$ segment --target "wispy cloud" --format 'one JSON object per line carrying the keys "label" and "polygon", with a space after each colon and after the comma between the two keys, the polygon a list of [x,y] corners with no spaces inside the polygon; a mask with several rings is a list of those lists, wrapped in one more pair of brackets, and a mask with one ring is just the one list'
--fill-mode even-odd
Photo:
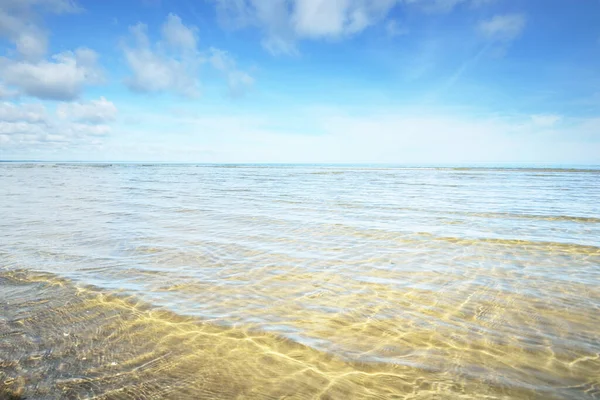
{"label": "wispy cloud", "polygon": [[467,5],[471,7],[480,7],[488,5],[496,1],[497,0],[403,0],[404,4],[413,5],[428,13],[448,13],[460,6]]}
{"label": "wispy cloud", "polygon": [[147,32],[148,28],[145,24],[139,23],[129,28],[134,42],[133,46],[124,45],[123,50],[127,63],[132,73],[124,82],[133,91],[146,93],[171,91],[189,97],[193,97],[199,95],[199,67],[203,61],[197,49],[197,30],[193,27],[185,26],[179,17],[173,14],[169,14],[161,29],[162,41],[152,45]]}
{"label": "wispy cloud", "polygon": [[392,38],[394,37],[406,35],[411,31],[407,27],[403,25],[396,20],[388,20],[385,26],[385,30],[388,36]]}
{"label": "wispy cloud", "polygon": [[552,114],[537,114],[531,116],[531,119],[534,125],[542,127],[551,127],[557,124],[562,118],[560,115]]}
{"label": "wispy cloud", "polygon": [[505,15],[499,15],[495,16],[490,19],[481,21],[478,26],[479,32],[486,38],[493,41],[507,42],[515,39],[520,36],[526,25],[526,19],[524,15],[520,14],[509,14]]}
{"label": "wispy cloud", "polygon": [[504,15],[497,15],[489,19],[480,21],[477,27],[479,33],[490,45],[494,53],[497,57],[501,57],[505,55],[511,43],[521,35],[525,28],[526,24],[526,17],[522,14],[508,14]]}
{"label": "wispy cloud", "polygon": [[454,73],[446,82],[441,89],[440,92],[444,92],[450,90],[461,78],[468,70],[470,68],[474,67],[479,61],[483,55],[487,52],[491,45],[486,44],[472,57],[463,62],[461,65]]}
{"label": "wispy cloud", "polygon": [[399,3],[399,0],[349,0],[341,1],[319,0],[274,0],[270,1],[260,0],[215,0],[221,20],[228,26],[238,28],[252,26],[257,27],[263,31],[264,37],[262,43],[265,49],[274,54],[297,54],[296,42],[303,39],[338,39],[354,35],[383,20],[392,8]]}
{"label": "wispy cloud", "polygon": [[326,0],[212,0],[216,5],[220,21],[225,26],[232,29],[252,27],[260,29],[263,34],[262,44],[265,49],[275,55],[279,54],[298,55],[298,42],[305,40],[343,40],[359,34],[376,24],[382,24],[390,37],[407,34],[409,28],[401,25],[394,19],[386,20],[395,7],[412,7],[427,13],[444,13],[451,12],[460,5],[483,6],[492,0],[347,0],[340,1]]}
{"label": "wispy cloud", "polygon": [[255,81],[250,75],[238,68],[234,59],[228,52],[213,47],[204,51],[198,47],[198,28],[193,25],[185,25],[180,17],[170,13],[161,28],[161,39],[155,43],[150,42],[147,25],[140,23],[130,27],[130,35],[133,40],[133,45],[124,44],[122,48],[128,65],[131,71],[131,75],[125,79],[126,86],[134,92],[145,93],[156,93],[169,92],[190,98],[197,97],[200,93],[201,82],[200,77],[201,66],[208,63],[224,76],[231,94],[236,96],[241,94]]}
{"label": "wispy cloud", "polygon": [[214,48],[209,49],[209,61],[213,67],[223,75],[227,81],[230,96],[235,97],[242,96],[254,83],[255,79],[246,72],[239,69],[238,68],[234,59],[228,52]]}

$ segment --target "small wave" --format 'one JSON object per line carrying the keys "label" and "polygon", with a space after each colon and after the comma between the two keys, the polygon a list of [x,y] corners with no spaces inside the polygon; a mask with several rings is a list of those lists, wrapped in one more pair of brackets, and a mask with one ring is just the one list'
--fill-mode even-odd
{"label": "small wave", "polygon": [[[134,398],[194,399],[239,398],[354,398],[361,399],[408,395],[425,383],[435,385],[435,394],[451,398],[474,384],[467,382],[448,382],[445,372],[378,362],[349,362],[271,333],[248,328],[218,326],[151,306],[132,297],[111,294],[92,287],[77,287],[67,280],[52,275],[22,271],[0,272],[0,299],[5,305],[3,311],[5,319],[0,322],[0,330],[14,334],[3,337],[2,379],[27,398]],[[476,393],[477,385],[468,389]]]}
{"label": "small wave", "polygon": [[319,171],[317,172],[311,172],[308,174],[313,175],[339,175],[347,173],[349,171]]}
{"label": "small wave", "polygon": [[533,167],[440,167],[436,170],[466,171],[490,171],[513,172],[522,172],[545,173],[543,172],[552,173],[591,173],[600,174],[600,168],[563,168]]}
{"label": "small wave", "polygon": [[520,239],[492,238],[443,237],[439,237],[431,236],[431,240],[443,241],[457,244],[465,246],[490,243],[488,244],[519,247],[524,248],[533,247],[537,248],[542,247],[549,252],[553,252],[553,251],[593,255],[600,255],[600,247],[589,245],[576,244],[559,242],[535,241]]}
{"label": "small wave", "polygon": [[[534,220],[555,221],[564,221],[580,223],[600,223],[600,218],[594,217],[588,217],[564,215],[553,215],[531,214],[507,213],[479,212],[440,211],[440,212],[455,215],[462,215],[475,217],[492,218],[528,219]],[[431,210],[422,210],[426,212]]]}

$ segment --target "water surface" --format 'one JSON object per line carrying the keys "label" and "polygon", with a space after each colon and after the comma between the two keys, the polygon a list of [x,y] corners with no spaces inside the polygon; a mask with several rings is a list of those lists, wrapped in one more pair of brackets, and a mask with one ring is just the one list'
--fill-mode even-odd
{"label": "water surface", "polygon": [[303,166],[248,166],[0,163],[0,382],[0,387],[35,398],[300,398],[345,399],[349,398],[586,399],[600,398],[600,169],[543,168],[423,168]]}

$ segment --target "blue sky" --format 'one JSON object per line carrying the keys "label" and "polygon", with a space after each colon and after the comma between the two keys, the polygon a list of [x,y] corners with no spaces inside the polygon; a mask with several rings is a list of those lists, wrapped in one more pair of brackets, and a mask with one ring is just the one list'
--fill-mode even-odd
{"label": "blue sky", "polygon": [[199,162],[424,163],[526,162],[600,165],[600,1],[585,0],[159,0],[99,1],[71,0],[0,0],[0,159],[176,161]]}

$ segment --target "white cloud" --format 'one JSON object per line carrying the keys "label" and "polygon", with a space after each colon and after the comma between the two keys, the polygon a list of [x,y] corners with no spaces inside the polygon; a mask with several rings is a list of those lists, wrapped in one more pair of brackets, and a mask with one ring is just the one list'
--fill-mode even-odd
{"label": "white cloud", "polygon": [[274,55],[286,54],[287,55],[298,55],[299,53],[296,47],[295,41],[288,37],[283,36],[276,34],[272,34],[265,38],[261,42],[262,46],[270,53]]}
{"label": "white cloud", "polygon": [[80,9],[74,1],[66,0],[0,0],[0,36],[5,37],[14,43],[18,55],[24,59],[33,61],[38,60],[45,56],[47,49],[47,33],[36,23],[39,14],[44,12],[57,14],[78,12]]}
{"label": "white cloud", "polygon": [[202,59],[195,52],[195,33],[192,28],[186,28],[177,17],[170,15],[162,28],[163,39],[174,48],[170,52],[159,43],[153,46],[148,38],[146,25],[140,23],[129,28],[135,42],[135,47],[124,46],[123,50],[132,75],[125,80],[125,84],[133,91],[145,93],[172,91],[187,97],[193,97],[199,95],[199,69]]}
{"label": "white cloud", "polygon": [[47,46],[47,38],[40,32],[34,29],[32,29],[26,32],[21,32],[19,36],[15,40],[15,45],[18,52],[26,59],[36,60],[42,58],[46,54]]}
{"label": "white cloud", "polygon": [[292,17],[295,31],[298,36],[311,38],[328,37],[336,37],[358,33],[377,22],[381,21],[398,2],[398,0],[342,0],[338,1],[318,0],[295,0]]}
{"label": "white cloud", "polygon": [[226,77],[230,95],[234,97],[243,95],[254,83],[254,78],[247,73],[238,69],[234,60],[227,52],[211,47],[210,52],[209,60],[211,64],[216,70],[221,72]]}
{"label": "white cloud", "polygon": [[111,131],[111,127],[105,123],[112,120],[116,111],[113,104],[102,97],[101,99],[87,103],[61,104],[57,110],[57,117],[49,114],[44,106],[40,104],[23,104],[7,102],[0,103],[0,147],[7,152],[19,150],[24,151],[36,151],[51,148],[56,145],[74,147],[85,145],[93,141],[97,143],[99,139],[108,135]]}
{"label": "white cloud", "polygon": [[36,123],[43,123],[47,121],[47,113],[45,107],[40,104],[31,104],[19,105],[8,102],[0,103],[0,121],[11,123],[17,122]]}
{"label": "white cloud", "polygon": [[113,121],[116,119],[117,112],[117,107],[111,102],[100,96],[100,99],[87,102],[61,103],[57,107],[57,114],[60,118],[92,123],[103,123]]}
{"label": "white cloud", "polygon": [[327,38],[334,39],[359,33],[370,26],[382,20],[388,13],[400,0],[269,0],[215,0],[220,17],[225,24],[235,28],[250,26],[257,26],[264,32],[263,46],[273,54],[297,54],[296,41],[304,38],[313,39]]}
{"label": "white cloud", "polygon": [[[393,8],[397,6],[413,6],[422,11],[439,13],[451,11],[461,4],[469,4],[473,6],[481,6],[494,0],[212,0],[216,5],[218,15],[222,24],[229,28],[238,29],[248,27],[258,27],[263,33],[262,46],[272,54],[287,54],[294,55],[298,53],[297,42],[304,39],[316,40],[321,39],[341,39],[358,34],[372,26],[383,22]],[[390,37],[408,33],[407,29],[399,26],[395,21],[388,21],[385,27]]]}
{"label": "white cloud", "polygon": [[18,61],[6,58],[0,58],[0,70],[5,83],[16,88],[24,94],[42,99],[55,100],[72,100],[77,98],[85,86],[102,82],[102,72],[98,66],[96,53],[89,49],[81,48],[73,52],[67,51],[52,56],[52,61],[43,60],[38,62]]}
{"label": "white cloud", "polygon": [[5,102],[0,104],[0,135],[2,138],[0,142],[3,148],[19,145],[24,145],[29,143],[42,141],[47,132],[48,126],[48,116],[45,107],[39,104],[18,104]]}
{"label": "white cloud", "polygon": [[551,127],[558,123],[562,118],[561,116],[553,114],[539,114],[535,115],[531,115],[531,121],[532,121],[534,125],[542,127]]}
{"label": "white cloud", "polygon": [[73,123],[68,125],[62,131],[69,135],[74,137],[91,136],[105,136],[111,132],[110,126],[101,124],[97,125],[84,124],[80,123]]}
{"label": "white cloud", "polygon": [[350,21],[350,12],[349,8],[352,4],[348,1],[307,0],[306,0],[300,0],[295,3],[294,11],[292,15],[292,22],[295,31],[299,36],[312,38],[325,37],[329,36],[332,37],[338,36],[349,29]]}
{"label": "white cloud", "polygon": [[18,92],[15,90],[5,88],[3,84],[0,81],[0,99],[8,99],[13,98],[18,96]]}
{"label": "white cloud", "polygon": [[521,35],[526,25],[526,19],[524,15],[520,14],[508,14],[504,15],[497,15],[487,20],[480,21],[477,27],[479,33],[487,43],[486,50],[490,56],[499,58],[503,57],[507,52],[511,43]]}
{"label": "white cloud", "polygon": [[5,10],[0,9],[0,36],[7,38],[15,44],[15,48],[20,57],[27,59],[35,60],[44,56],[46,52],[47,44],[46,34],[38,27],[31,22],[26,18],[22,16],[9,15]]}
{"label": "white cloud", "polygon": [[56,14],[77,12],[81,10],[73,0],[0,0],[0,36],[6,38],[14,44],[14,51],[9,51],[7,57],[0,57],[0,97],[15,97],[20,94],[51,100],[72,100],[79,96],[84,86],[100,83],[102,74],[97,64],[97,55],[91,50],[84,48],[77,49],[75,52],[65,51],[46,59],[48,40],[48,34],[38,23],[43,12]]}
{"label": "white cloud", "polygon": [[8,137],[13,135],[20,134],[41,134],[45,128],[37,124],[29,122],[23,121],[0,121],[0,133]]}
{"label": "white cloud", "polygon": [[385,28],[386,32],[389,37],[394,37],[399,36],[406,35],[409,33],[409,29],[406,27],[398,23],[398,21],[394,20],[390,20],[386,23]]}
{"label": "white cloud", "polygon": [[247,73],[238,68],[233,58],[229,53],[212,47],[208,51],[202,52],[198,47],[198,29],[192,25],[184,25],[182,21],[177,15],[169,14],[161,30],[161,40],[155,43],[151,43],[147,33],[148,27],[140,23],[129,28],[136,45],[131,47],[124,45],[123,50],[127,61],[132,73],[124,82],[134,92],[150,93],[173,92],[186,97],[196,97],[200,91],[200,68],[206,61],[226,79],[231,96],[238,96],[242,94],[254,83],[254,79]]}
{"label": "white cloud", "polygon": [[189,27],[184,25],[180,17],[171,13],[167,17],[166,21],[162,27],[162,35],[168,45],[172,46],[172,47],[194,52],[197,47],[197,27]]}
{"label": "white cloud", "polygon": [[498,15],[488,20],[481,21],[478,26],[479,32],[486,38],[490,40],[507,42],[516,39],[522,32],[525,27],[526,21],[525,15],[517,14],[508,14],[506,15]]}
{"label": "white cloud", "polygon": [[41,8],[45,11],[57,14],[79,12],[81,9],[74,0],[1,0],[0,5],[3,9],[20,12],[30,12],[32,7],[36,6]]}

